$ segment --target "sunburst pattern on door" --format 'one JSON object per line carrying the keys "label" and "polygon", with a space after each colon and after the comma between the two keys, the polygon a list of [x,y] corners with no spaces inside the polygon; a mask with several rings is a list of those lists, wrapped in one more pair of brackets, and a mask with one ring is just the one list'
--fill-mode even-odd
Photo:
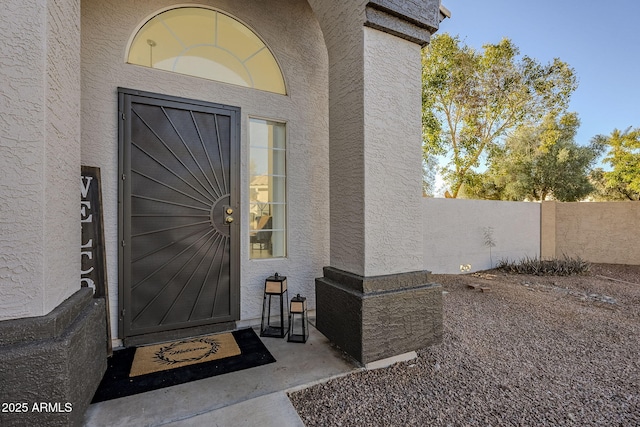
{"label": "sunburst pattern on door", "polygon": [[232,117],[227,114],[165,103],[130,103],[130,143],[128,149],[130,168],[124,179],[129,179],[130,192],[124,201],[129,203],[129,260],[124,264],[130,267],[128,290],[130,311],[129,335],[231,320],[234,315],[233,293],[230,268],[232,239],[236,233],[233,218],[232,186],[235,186],[231,160],[232,152]]}

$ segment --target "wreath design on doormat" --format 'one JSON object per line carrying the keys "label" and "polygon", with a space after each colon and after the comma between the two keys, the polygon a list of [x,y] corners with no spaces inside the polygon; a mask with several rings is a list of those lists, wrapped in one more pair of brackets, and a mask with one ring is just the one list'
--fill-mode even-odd
{"label": "wreath design on doormat", "polygon": [[166,346],[159,349],[154,356],[156,362],[171,365],[181,363],[197,362],[217,353],[221,346],[214,338],[197,338],[174,342]]}

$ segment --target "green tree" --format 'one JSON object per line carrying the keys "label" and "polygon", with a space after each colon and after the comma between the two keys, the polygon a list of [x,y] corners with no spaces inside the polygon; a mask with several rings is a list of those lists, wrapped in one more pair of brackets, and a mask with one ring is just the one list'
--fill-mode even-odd
{"label": "green tree", "polygon": [[596,200],[629,200],[636,201],[640,200],[640,128],[629,128],[623,132],[616,129],[608,136],[598,135],[594,139],[610,149],[604,161],[612,167],[611,172],[598,169],[591,175],[592,181],[597,189]]}
{"label": "green tree", "polygon": [[423,152],[423,159],[422,163],[423,177],[422,182],[423,196],[428,197],[433,197],[436,189],[435,186],[436,177],[438,164],[436,156]]}
{"label": "green tree", "polygon": [[451,190],[450,196],[456,197],[462,185],[480,164],[481,156],[486,155],[490,158],[499,150],[502,138],[509,132],[525,122],[538,119],[550,112],[566,110],[571,95],[577,86],[577,81],[572,68],[557,58],[545,66],[526,56],[519,59],[519,49],[508,39],[503,39],[499,44],[485,44],[483,53],[479,53],[460,42],[459,38],[445,33],[433,37],[430,44],[423,51],[423,150],[432,155],[450,155],[450,162],[441,170]]}
{"label": "green tree", "polygon": [[608,185],[604,175],[605,173],[604,168],[595,168],[591,173],[589,177],[591,183],[595,188],[594,192],[590,195],[590,198],[595,201],[613,201],[636,200],[633,195],[627,196],[624,192],[624,188],[618,185],[614,186]]}
{"label": "green tree", "polygon": [[577,113],[570,113],[560,116],[556,113],[550,113],[538,124],[521,126],[507,139],[503,150],[496,156],[489,169],[472,183],[466,192],[475,197],[508,200],[522,200],[541,201],[549,199],[564,201],[578,201],[595,190],[588,177],[603,149],[602,145],[596,140],[589,146],[580,146],[574,142],[579,124]]}

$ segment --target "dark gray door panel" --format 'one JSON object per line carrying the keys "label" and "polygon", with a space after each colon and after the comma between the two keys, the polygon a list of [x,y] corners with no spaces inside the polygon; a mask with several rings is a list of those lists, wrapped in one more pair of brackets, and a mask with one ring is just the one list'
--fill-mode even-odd
{"label": "dark gray door panel", "polygon": [[239,211],[239,108],[122,89],[119,93],[120,120],[120,234],[122,246],[120,257],[121,324],[124,337],[239,320],[239,221],[234,221]]}

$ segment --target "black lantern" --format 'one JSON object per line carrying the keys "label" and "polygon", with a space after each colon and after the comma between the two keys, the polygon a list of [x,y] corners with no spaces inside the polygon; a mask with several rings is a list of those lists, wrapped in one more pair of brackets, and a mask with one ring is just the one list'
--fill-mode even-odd
{"label": "black lantern", "polygon": [[301,297],[299,293],[291,300],[290,307],[289,331],[288,342],[306,343],[309,335],[308,320],[307,302],[305,297]]}
{"label": "black lantern", "polygon": [[[262,313],[261,330],[260,336],[265,337],[277,337],[282,338],[286,335],[288,327],[284,324],[288,321],[288,313],[285,314],[286,301],[288,301],[287,278],[276,273],[275,275],[268,277],[265,281],[264,296]],[[272,311],[275,311],[274,316],[279,318],[279,322],[272,318]],[[272,307],[272,298],[277,298],[278,300]]]}

